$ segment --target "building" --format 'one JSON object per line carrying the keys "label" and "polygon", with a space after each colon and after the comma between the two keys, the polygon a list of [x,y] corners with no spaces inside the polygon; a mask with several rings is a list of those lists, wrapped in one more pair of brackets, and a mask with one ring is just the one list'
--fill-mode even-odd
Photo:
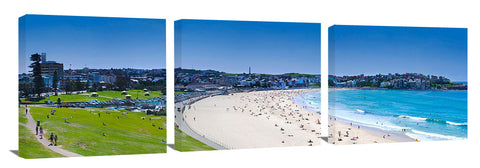
{"label": "building", "polygon": [[54,76],[55,71],[57,71],[57,72],[59,79],[62,79],[63,77],[63,64],[61,63],[42,63],[41,66],[41,72],[42,76]]}
{"label": "building", "polygon": [[41,53],[41,63],[46,63],[47,62],[46,57],[46,53]]}
{"label": "building", "polygon": [[44,76],[49,76],[53,77],[54,75],[54,73],[56,70],[59,78],[59,80],[63,78],[63,74],[64,70],[63,65],[62,63],[57,63],[54,61],[47,61],[46,54],[47,53],[42,53],[41,56],[41,75]]}

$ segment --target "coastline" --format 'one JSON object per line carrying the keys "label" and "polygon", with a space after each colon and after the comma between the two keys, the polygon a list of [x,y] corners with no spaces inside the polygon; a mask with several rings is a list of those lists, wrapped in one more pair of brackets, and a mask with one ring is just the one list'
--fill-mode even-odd
{"label": "coastline", "polygon": [[[295,101],[295,96],[321,90],[317,88],[311,89],[274,90],[247,92],[242,92],[225,95],[218,95],[207,97],[187,106],[182,116],[191,129],[202,137],[221,145],[226,149],[258,148],[269,147],[304,146],[321,145],[321,137],[326,135],[320,135],[320,119],[321,115],[309,109]],[[329,121],[329,127],[334,129],[329,129],[329,143],[335,142],[335,144],[363,144],[397,142],[409,142],[415,140],[403,134],[391,133],[388,137],[388,132],[375,128],[371,128],[363,126],[359,129],[350,125],[338,118],[336,121],[332,120]],[[341,131],[341,135],[342,141],[331,141],[339,139],[338,131]],[[349,137],[344,137],[349,130]],[[350,139],[354,137],[358,137],[358,139]],[[382,135],[386,135],[384,139]]]}
{"label": "coastline", "polygon": [[361,87],[344,87],[340,88],[330,87],[328,89],[329,91],[342,90],[393,90],[410,91],[468,91],[468,89],[393,89],[387,88],[371,87],[367,88]]}
{"label": "coastline", "polygon": [[[443,129],[442,124],[452,125],[456,126],[459,125],[463,126],[467,122],[452,120],[448,119],[448,115],[446,116],[447,118],[438,119],[433,117],[427,117],[423,116],[419,117],[411,117],[409,112],[404,110],[399,116],[407,116],[401,118],[412,118],[412,120],[406,121],[406,123],[410,122],[411,123],[409,127],[405,126],[408,130],[404,132],[400,132],[400,127],[397,131],[392,131],[389,129],[384,129],[383,125],[380,129],[380,125],[374,125],[374,120],[373,122],[367,118],[363,118],[367,121],[371,124],[366,124],[358,123],[356,120],[362,121],[362,118],[358,118],[355,120],[351,120],[335,115],[335,111],[330,110],[330,120],[334,120],[336,119],[340,122],[343,127],[338,129],[343,133],[345,130],[344,124],[351,127],[350,124],[353,123],[353,128],[358,124],[363,128],[370,130],[378,134],[385,135],[392,137],[398,140],[403,142],[418,141],[441,140],[456,139],[465,139],[455,135],[445,135],[434,132],[430,132],[427,130],[420,130],[424,127],[430,128]],[[445,92],[442,93],[438,92],[429,92],[430,90],[402,90],[405,91],[419,91],[419,95],[426,91],[427,91],[428,93],[441,94],[462,94],[459,92],[466,92],[466,90],[431,90],[432,91],[453,91],[449,93]],[[357,116],[359,115],[348,116],[347,113],[343,113],[342,109],[341,107],[338,112],[347,116],[343,116],[349,118]],[[449,130],[444,131],[463,131],[459,128],[448,127]],[[338,134],[336,130],[329,132],[330,137]],[[361,89],[350,88],[348,89],[339,89],[342,90],[363,90]],[[338,135],[331,141],[328,143],[334,143],[337,138],[338,141]],[[422,123],[418,127],[418,121],[425,123],[422,128]],[[330,104],[330,109],[336,109],[334,105]],[[338,89],[329,88],[329,91],[335,91]],[[335,92],[329,92],[330,95],[335,95]],[[363,113],[363,108],[359,113]],[[417,127],[415,127],[415,122],[417,122]],[[416,116],[418,115],[412,114],[412,116]],[[355,102],[355,99],[351,100]],[[395,115],[390,113],[389,115]],[[391,100],[395,101],[394,99]]]}
{"label": "coastline", "polygon": [[[391,132],[377,128],[356,124],[347,120],[337,117],[329,117],[329,128],[333,127],[335,129],[329,129],[329,139],[328,143],[333,144],[342,144],[340,145],[349,144],[361,144],[382,143],[405,142],[415,142],[416,140],[408,135],[399,133]],[[347,130],[351,136],[345,137]],[[358,139],[351,139],[358,136]],[[340,131],[341,135],[338,135],[338,131]]]}
{"label": "coastline", "polygon": [[[404,134],[390,132],[377,128],[369,127],[361,125],[354,124],[350,121],[345,119],[329,115],[329,125],[328,136],[329,138],[328,143],[335,144],[362,144],[379,143],[402,142],[414,142],[415,139]],[[336,90],[356,90],[359,88],[329,88],[329,91]],[[340,136],[338,135],[338,131],[340,131]],[[353,137],[359,137],[354,139]],[[316,112],[310,111],[312,113]],[[360,126],[360,129],[357,127]],[[352,125],[349,124],[352,123]]]}
{"label": "coastline", "polygon": [[309,146],[321,144],[320,126],[320,114],[313,113],[294,103],[291,99],[297,95],[318,90],[315,89],[270,90],[266,91],[245,92],[213,96],[198,101],[186,107],[183,116],[186,122],[192,129],[203,137],[220,144],[228,149],[256,148],[271,147],[302,146]]}

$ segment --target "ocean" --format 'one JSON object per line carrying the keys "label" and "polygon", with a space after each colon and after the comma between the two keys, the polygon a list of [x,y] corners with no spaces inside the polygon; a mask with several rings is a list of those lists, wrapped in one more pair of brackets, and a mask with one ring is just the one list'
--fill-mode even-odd
{"label": "ocean", "polygon": [[[424,91],[402,90],[338,90],[336,91],[329,91],[329,115],[337,118],[345,122],[352,122],[359,125],[380,129],[388,132],[403,133],[410,137],[423,141],[467,139],[468,118],[467,101],[467,91]],[[297,103],[302,104],[313,112],[320,112],[320,92],[311,92],[294,98]]]}

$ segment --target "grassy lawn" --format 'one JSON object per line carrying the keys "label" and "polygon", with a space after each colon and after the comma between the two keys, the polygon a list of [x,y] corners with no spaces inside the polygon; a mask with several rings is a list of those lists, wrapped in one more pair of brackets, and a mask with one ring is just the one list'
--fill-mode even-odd
{"label": "grassy lawn", "polygon": [[217,150],[213,148],[189,136],[176,127],[175,128],[175,150],[182,151],[182,152],[191,151],[198,151],[213,150]]}
{"label": "grassy lawn", "polygon": [[[138,98],[141,99],[147,99],[156,97],[160,97],[164,96],[161,91],[146,91],[150,93],[150,96],[145,96],[144,93],[146,93],[142,90],[141,90],[130,90],[126,93],[132,96],[132,99],[136,99],[137,97],[137,91],[138,91]],[[119,91],[100,91],[96,93],[98,93],[99,97],[104,97],[120,99],[125,99],[125,95],[120,94],[123,92]],[[91,93],[92,92],[87,92],[86,94],[90,95]]]}
{"label": "grassy lawn", "polygon": [[63,155],[57,153],[45,147],[41,144],[27,127],[20,125],[19,126],[19,156],[23,158],[44,158],[59,157],[63,157]]}
{"label": "grassy lawn", "polygon": [[28,122],[28,120],[25,114],[25,108],[26,107],[23,106],[19,107],[19,122],[25,124],[29,123]]}
{"label": "grassy lawn", "polygon": [[[53,108],[45,107],[31,107],[31,114],[35,120],[40,120],[43,127],[46,131],[46,136],[51,133],[58,134],[58,142],[64,149],[86,156],[129,154],[162,153],[166,152],[166,144],[160,141],[166,140],[165,117],[155,116],[147,116],[143,113],[133,112],[119,112],[109,109],[99,109],[95,108],[89,109],[57,108],[55,115],[50,115],[50,119],[46,117]],[[66,118],[69,123],[63,123]],[[108,136],[102,136],[103,132]]]}
{"label": "grassy lawn", "polygon": [[[36,101],[29,101],[24,98],[20,100],[23,102],[34,103],[43,103],[47,100],[54,101],[52,102],[56,103],[58,98],[60,98],[62,103],[63,102],[86,102],[90,101],[94,99],[101,101],[106,101],[116,99],[125,99],[125,95],[121,95],[122,91],[100,91],[96,93],[100,96],[96,97],[91,97],[92,92],[87,92],[83,94],[74,94],[68,95],[64,94],[55,96],[44,97],[46,98]],[[126,93],[132,96],[132,100],[137,98],[137,91],[138,91],[138,98],[141,99],[147,99],[156,97],[160,97],[164,96],[161,91],[146,91],[150,93],[150,96],[145,96],[143,91],[144,90],[130,90]]]}
{"label": "grassy lawn", "polygon": [[43,99],[36,101],[29,101],[25,99],[21,99],[22,102],[35,103],[43,103],[47,100],[54,101],[52,102],[56,103],[59,97],[61,100],[61,102],[86,102],[91,100],[94,99],[101,101],[114,100],[110,98],[98,97],[92,97],[88,95],[76,94],[66,95],[68,94],[61,94],[63,95],[52,96],[46,97]]}
{"label": "grassy lawn", "polygon": [[182,94],[187,92],[178,91],[175,91],[174,93],[175,95],[178,94]]}

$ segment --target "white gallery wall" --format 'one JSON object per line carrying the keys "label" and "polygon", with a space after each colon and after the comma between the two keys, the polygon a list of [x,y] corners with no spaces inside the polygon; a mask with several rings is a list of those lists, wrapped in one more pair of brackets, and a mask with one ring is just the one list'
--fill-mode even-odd
{"label": "white gallery wall", "polygon": [[[479,127],[480,118],[479,111],[480,94],[479,65],[480,27],[478,19],[479,11],[475,1],[421,1],[407,0],[396,2],[372,1],[332,1],[328,2],[312,1],[272,1],[246,0],[235,2],[219,1],[154,1],[137,0],[133,1],[100,1],[96,0],[68,1],[33,0],[23,1],[19,0],[10,2],[4,1],[0,2],[1,20],[0,32],[1,48],[1,115],[0,128],[1,140],[0,157],[3,167],[98,167],[211,167],[350,167],[437,167],[474,167],[478,161],[476,153],[479,149],[480,135]],[[244,20],[253,21],[312,22],[322,23],[322,83],[327,83],[328,41],[328,26],[335,24],[361,25],[402,26],[441,27],[457,27],[468,28],[468,64],[469,128],[468,141],[445,141],[413,143],[380,144],[335,146],[326,144],[313,147],[268,148],[225,151],[191,152],[181,153],[169,148],[167,154],[156,154],[46,159],[25,160],[16,156],[10,150],[18,150],[17,82],[18,72],[18,18],[26,14],[37,14],[143,18],[167,19],[167,95],[173,95],[174,41],[173,33],[174,21],[180,19]],[[168,132],[167,143],[174,143],[173,115],[168,115]],[[173,97],[168,97],[168,114],[173,114]],[[322,111],[327,111],[327,99],[322,99]],[[328,92],[324,91],[321,96],[325,97]]]}

